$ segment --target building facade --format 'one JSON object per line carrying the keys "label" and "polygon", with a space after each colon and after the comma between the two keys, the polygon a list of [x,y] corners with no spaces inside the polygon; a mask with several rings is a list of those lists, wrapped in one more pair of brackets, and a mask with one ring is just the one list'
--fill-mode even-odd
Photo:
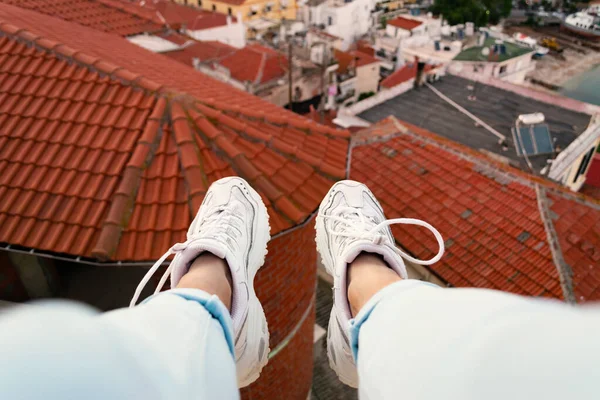
{"label": "building facade", "polygon": [[449,68],[450,72],[460,73],[464,71],[487,77],[495,78],[518,84],[523,83],[527,74],[535,68],[535,62],[533,58],[534,53],[533,49],[520,46],[514,43],[497,39],[480,37],[480,43],[476,45],[463,50],[451,61]]}
{"label": "building facade", "polygon": [[197,40],[204,41],[209,41],[213,40],[221,42],[237,48],[243,48],[246,44],[246,29],[242,21],[241,13],[236,18],[229,15],[225,16],[217,23],[211,23],[211,21],[196,20],[185,27],[185,33],[189,36]]}
{"label": "building facade", "polygon": [[363,35],[367,34],[374,25],[374,21],[371,12],[374,8],[374,4],[373,0],[355,0],[351,1],[337,0],[325,0],[307,1],[302,17],[307,26],[315,26],[323,30],[327,33],[341,38],[343,42],[342,48],[346,49]]}
{"label": "building facade", "polygon": [[233,16],[241,15],[242,22],[263,18],[275,20],[281,20],[283,19],[292,20],[296,18],[296,0],[202,0],[176,0],[177,2],[196,6],[205,10],[213,11]]}

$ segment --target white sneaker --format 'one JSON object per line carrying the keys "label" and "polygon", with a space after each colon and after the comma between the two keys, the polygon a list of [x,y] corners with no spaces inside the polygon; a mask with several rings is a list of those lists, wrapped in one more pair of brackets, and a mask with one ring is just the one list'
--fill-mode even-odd
{"label": "white sneaker", "polygon": [[248,185],[246,181],[237,177],[229,177],[218,180],[211,185],[197,214],[189,228],[186,242],[175,244],[155,264],[141,281],[131,302],[131,306],[135,305],[143,288],[157,269],[172,254],[176,254],[154,293],[159,292],[170,274],[172,288],[176,287],[179,281],[188,270],[192,262],[203,252],[208,252],[226,261],[230,269],[232,278],[232,292],[231,315],[233,322],[238,384],[240,388],[248,385],[258,378],[263,367],[267,364],[269,349],[269,334],[263,309],[254,291],[253,281],[258,269],[264,264],[270,233],[267,210],[258,193]]}
{"label": "white sneaker", "polygon": [[[358,387],[358,379],[355,361],[352,354],[350,341],[348,336],[349,322],[352,317],[347,295],[347,266],[362,252],[380,254],[389,266],[404,279],[408,277],[402,257],[414,263],[425,265],[433,264],[440,259],[444,251],[443,239],[437,230],[427,223],[420,220],[404,218],[386,220],[383,210],[375,197],[365,185],[351,180],[346,180],[335,183],[321,203],[316,221],[316,236],[317,248],[327,272],[334,277],[334,304],[331,314],[328,332],[328,354],[331,368],[335,371],[342,382],[353,387]],[[424,261],[415,259],[396,247],[394,239],[389,226],[392,224],[411,224],[426,227],[434,233],[440,247],[438,254],[430,260]]]}

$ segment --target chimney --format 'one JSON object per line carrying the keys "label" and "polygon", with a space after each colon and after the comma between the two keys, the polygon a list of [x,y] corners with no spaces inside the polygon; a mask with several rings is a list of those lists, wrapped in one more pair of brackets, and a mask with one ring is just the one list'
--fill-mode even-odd
{"label": "chimney", "polygon": [[423,71],[425,66],[425,62],[420,62],[418,57],[415,57],[416,74],[414,84],[414,88],[419,88],[422,84],[423,75]]}
{"label": "chimney", "polygon": [[227,26],[230,26],[232,23],[232,19],[230,15],[228,15],[227,14],[226,19]]}

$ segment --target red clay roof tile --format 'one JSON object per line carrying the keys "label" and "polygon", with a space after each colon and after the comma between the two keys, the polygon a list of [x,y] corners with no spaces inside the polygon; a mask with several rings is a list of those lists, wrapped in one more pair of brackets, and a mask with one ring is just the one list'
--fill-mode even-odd
{"label": "red clay roof tile", "polygon": [[387,21],[387,24],[396,27],[406,30],[412,30],[422,24],[422,22],[415,20],[399,16],[395,18]]}
{"label": "red clay roof tile", "polygon": [[214,41],[190,41],[189,44],[177,50],[164,53],[164,55],[170,58],[189,66],[193,66],[193,60],[196,58],[201,61],[210,61],[219,59],[235,52],[236,48],[220,42]]}
{"label": "red clay roof tile", "polygon": [[[46,251],[103,259],[139,261],[157,259],[172,242],[184,239],[186,229],[211,182],[222,177],[239,173],[255,186],[267,203],[273,235],[307,218],[334,181],[343,177],[349,132],[330,129],[325,135],[321,127],[305,123],[304,118],[212,79],[186,66],[140,48],[119,37],[23,9],[0,4],[0,29],[6,34],[0,38],[0,58],[10,60],[0,66],[0,218],[5,228],[0,233],[0,242]],[[40,37],[39,42],[53,45],[58,57],[42,48],[21,41],[28,37]],[[278,153],[277,141],[289,144],[290,154]],[[18,40],[8,32],[15,32],[4,21],[22,28]],[[43,60],[35,72],[24,66],[35,60]],[[310,157],[296,154],[303,145],[311,151]],[[101,65],[106,66],[103,77],[94,71]],[[72,63],[73,55],[85,63]],[[309,194],[295,197],[295,191]]]}
{"label": "red clay roof tile", "polygon": [[[125,1],[116,0],[112,1],[106,0],[0,0],[0,2],[56,17],[97,30],[116,34],[122,36],[126,36],[148,32],[157,32],[164,28],[163,24],[154,13],[142,10],[143,8]],[[56,47],[60,43],[49,38],[41,38],[37,40],[37,44],[43,47],[50,48]],[[29,38],[20,35],[27,40],[35,40],[36,34],[28,32]],[[13,23],[9,19],[7,23]]]}
{"label": "red clay roof tile", "polygon": [[[543,198],[553,215],[552,220],[565,261],[573,271],[574,292],[578,302],[600,299],[600,203],[584,196],[577,197],[564,189],[540,178],[536,178],[487,158],[480,153],[449,141],[424,130],[390,117],[356,135],[357,144],[352,153],[351,178],[365,182],[380,200],[388,218],[403,217],[423,219],[436,226],[446,241],[446,253],[442,260],[429,268],[449,285],[483,287],[536,296],[563,298],[558,266],[554,263],[544,223],[539,208],[535,185],[545,188],[547,194]],[[437,247],[433,236],[421,228],[394,226],[392,232],[402,246],[419,258],[431,258]]]}
{"label": "red clay roof tile", "polygon": [[[286,74],[288,62],[287,57],[273,50],[259,45],[248,45],[241,49],[237,49],[219,60],[218,64],[228,69],[235,80],[242,82],[248,81],[257,84],[268,82],[277,79],[283,78]],[[257,118],[265,117],[260,115],[263,110],[257,110]]]}

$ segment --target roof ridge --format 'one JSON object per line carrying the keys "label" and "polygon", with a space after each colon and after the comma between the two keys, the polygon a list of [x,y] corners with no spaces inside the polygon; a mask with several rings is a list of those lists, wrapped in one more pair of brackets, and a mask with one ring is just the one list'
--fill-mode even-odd
{"label": "roof ridge", "polygon": [[80,65],[94,72],[100,72],[108,75],[113,79],[124,81],[131,85],[153,93],[167,89],[163,86],[144,76],[133,72],[123,67],[89,54],[84,51],[75,49],[65,44],[49,39],[25,29],[6,22],[0,22],[0,32],[2,32],[11,39],[29,44],[41,50],[49,53],[59,58],[63,57]]}
{"label": "roof ridge", "polygon": [[[516,168],[510,165],[494,159],[486,154],[427,130],[399,119],[394,116],[390,116],[381,121],[389,120],[396,126],[399,124],[409,129],[405,132],[400,132],[397,134],[379,138],[375,141],[384,142],[402,135],[410,135],[427,142],[452,153],[462,158],[484,167],[500,169],[504,175],[508,175],[510,179],[533,188],[535,184],[541,184],[548,190],[567,199],[580,202],[592,208],[600,210],[600,199],[596,199],[582,193],[574,193],[568,189],[543,177],[536,176]],[[353,147],[363,146],[372,143],[372,141],[366,141],[364,142],[354,143]]]}
{"label": "roof ridge", "polygon": [[564,298],[566,302],[576,304],[573,282],[573,272],[571,268],[565,261],[561,248],[558,236],[554,227],[551,216],[551,211],[548,204],[548,199],[546,195],[546,189],[539,184],[535,183],[534,186],[538,208],[541,220],[545,230],[549,247],[553,262],[557,270]]}
{"label": "roof ridge", "polygon": [[[126,68],[92,55],[82,50],[75,49],[65,44],[49,39],[23,28],[18,27],[8,22],[0,22],[0,31],[4,32],[10,38],[27,43],[60,58],[63,57],[70,61],[73,61],[92,71],[107,74],[113,79],[117,79],[152,93],[180,92],[174,89],[166,87],[143,75],[133,72]],[[210,98],[201,99],[189,94],[196,101],[221,110],[231,111],[248,118],[255,119],[262,119],[281,126],[286,124],[331,138],[350,138],[350,132],[318,124],[314,121],[299,115],[290,121],[290,116],[281,117],[276,114],[267,114],[261,111],[255,113],[237,106],[232,106],[226,103],[216,101]],[[264,55],[265,53],[257,52]]]}
{"label": "roof ridge", "polygon": [[[9,62],[1,75],[5,77],[3,89],[15,91],[0,101],[0,117],[7,129],[0,139],[7,161],[0,167],[6,172],[0,182],[5,206],[0,208],[0,220],[15,227],[25,215],[30,221],[15,233],[9,230],[0,237],[4,242],[45,251],[106,260],[151,260],[159,257],[158,248],[167,246],[184,236],[187,222],[196,212],[209,184],[225,176],[240,175],[250,180],[265,201],[274,234],[286,231],[309,218],[332,183],[346,176],[349,132],[322,126],[173,61],[140,48],[118,36],[32,11],[1,5],[0,10],[0,53],[7,54]],[[45,193],[39,197],[32,190],[22,203],[7,212],[19,195],[29,188]],[[93,221],[88,227],[64,229],[65,224],[87,219]],[[50,145],[22,141],[56,136]],[[214,145],[202,138],[211,134],[220,136]],[[89,122],[98,134],[86,135],[85,125]],[[63,142],[69,145],[68,152],[59,152]],[[134,254],[132,245],[144,243]],[[91,176],[89,169],[105,172]],[[166,76],[163,71],[175,71],[175,76]],[[50,239],[45,239],[44,231],[50,231]],[[21,168],[20,161],[29,163],[27,167]],[[128,150],[117,154],[113,149]],[[41,79],[27,79],[38,74]]]}
{"label": "roof ridge", "polygon": [[266,53],[262,52],[257,53],[261,54],[261,58],[257,73],[253,82],[254,84],[258,84],[261,82],[264,72],[265,65],[266,63],[267,57]]}
{"label": "roof ridge", "polygon": [[197,99],[197,102],[225,112],[230,112],[252,119],[263,120],[279,126],[292,125],[297,128],[305,130],[309,132],[320,134],[328,138],[337,138],[348,139],[352,136],[347,129],[338,129],[319,124],[312,120],[297,114],[297,119],[293,120],[293,124],[290,124],[290,118],[280,116],[276,114],[267,114],[263,111],[255,111],[243,108],[239,106],[221,102],[211,98],[201,100]]}
{"label": "roof ridge", "polygon": [[148,118],[146,125],[133,150],[114,195],[103,223],[97,240],[92,251],[92,255],[104,261],[109,260],[117,250],[122,232],[128,225],[133,209],[143,170],[150,164],[161,137],[162,125],[167,107],[167,100],[161,97],[157,100],[153,112]]}
{"label": "roof ridge", "polygon": [[208,109],[203,105],[199,104],[195,104],[195,108],[206,118],[213,118],[217,120],[235,131],[241,137],[253,142],[258,142],[270,148],[279,154],[291,157],[294,159],[312,163],[313,167],[317,173],[325,177],[329,177],[339,175],[344,176],[346,171],[340,171],[333,169],[333,167],[323,161],[319,163],[312,159],[312,156],[297,146],[290,145],[270,134],[262,132],[255,128],[237,121],[226,114],[220,111]]}

